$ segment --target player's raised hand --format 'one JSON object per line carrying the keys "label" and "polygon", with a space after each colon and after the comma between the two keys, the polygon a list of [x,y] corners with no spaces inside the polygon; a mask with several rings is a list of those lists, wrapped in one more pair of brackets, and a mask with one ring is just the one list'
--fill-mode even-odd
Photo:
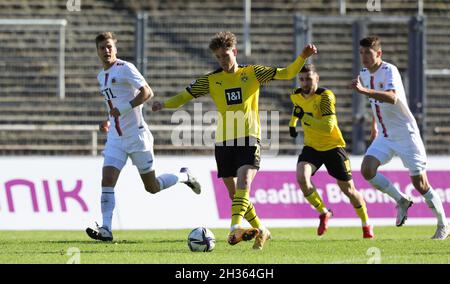
{"label": "player's raised hand", "polygon": [[110,123],[108,120],[104,120],[106,121],[102,121],[99,125],[99,128],[100,132],[105,133],[107,133],[109,131]]}
{"label": "player's raised hand", "polygon": [[352,80],[350,86],[349,84],[349,88],[354,89],[359,92],[362,93],[364,93],[365,88],[364,87],[362,84],[359,74],[357,78]]}
{"label": "player's raised hand", "polygon": [[302,51],[301,56],[305,59],[317,53],[317,47],[313,44],[307,44]]}
{"label": "player's raised hand", "polygon": [[152,111],[155,112],[159,111],[163,109],[163,107],[162,103],[158,101],[154,101],[152,105]]}

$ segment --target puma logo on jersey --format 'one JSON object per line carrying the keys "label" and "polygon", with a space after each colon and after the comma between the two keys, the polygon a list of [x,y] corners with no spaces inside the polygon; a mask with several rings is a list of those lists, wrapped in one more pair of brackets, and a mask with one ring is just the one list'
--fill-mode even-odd
{"label": "puma logo on jersey", "polygon": [[222,82],[216,82],[217,85],[222,85]]}

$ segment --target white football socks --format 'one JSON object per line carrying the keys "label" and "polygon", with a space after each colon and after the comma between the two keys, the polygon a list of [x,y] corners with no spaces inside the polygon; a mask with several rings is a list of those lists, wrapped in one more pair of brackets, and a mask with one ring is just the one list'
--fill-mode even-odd
{"label": "white football socks", "polygon": [[379,173],[378,173],[370,180],[367,181],[377,189],[387,194],[394,199],[397,203],[403,198],[407,198],[407,196],[396,188],[385,176]]}
{"label": "white football socks", "polygon": [[160,187],[160,190],[163,190],[172,186],[179,182],[186,182],[188,181],[188,177],[187,173],[178,173],[174,174],[163,174],[157,177]]}
{"label": "white football socks", "polygon": [[178,178],[178,182],[187,182],[188,180],[188,174],[185,172],[180,172],[175,174]]}
{"label": "white football socks", "polygon": [[443,226],[448,225],[447,219],[445,213],[442,202],[440,198],[438,193],[432,188],[430,187],[427,193],[426,192],[423,196],[430,209],[432,210],[438,221],[438,226]]}
{"label": "white football socks", "polygon": [[104,227],[111,231],[112,223],[113,212],[115,207],[115,199],[114,188],[112,187],[102,187],[101,202],[101,209],[103,220],[102,228],[103,227]]}

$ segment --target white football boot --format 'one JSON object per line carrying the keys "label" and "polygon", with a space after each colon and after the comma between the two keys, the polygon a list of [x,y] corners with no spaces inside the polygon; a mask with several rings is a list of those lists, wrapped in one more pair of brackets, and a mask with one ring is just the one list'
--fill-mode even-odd
{"label": "white football boot", "polygon": [[448,236],[450,232],[450,227],[447,223],[447,225],[441,226],[438,225],[435,233],[431,239],[436,240],[445,240]]}
{"label": "white football boot", "polygon": [[397,210],[396,226],[399,227],[403,225],[407,219],[407,214],[408,210],[413,204],[411,197],[408,196],[407,198],[403,198],[398,202],[396,206]]}
{"label": "white football boot", "polygon": [[194,193],[199,194],[201,193],[201,186],[200,184],[192,174],[188,168],[186,167],[184,167],[180,169],[181,174],[182,173],[186,173],[188,177],[188,180],[185,182],[184,183],[191,188]]}

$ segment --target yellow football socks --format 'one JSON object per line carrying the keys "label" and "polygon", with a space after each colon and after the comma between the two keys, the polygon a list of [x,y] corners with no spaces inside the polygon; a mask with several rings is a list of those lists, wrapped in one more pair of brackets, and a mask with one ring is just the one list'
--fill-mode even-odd
{"label": "yellow football socks", "polygon": [[364,226],[368,225],[369,219],[367,212],[367,208],[365,202],[363,201],[362,205],[360,207],[356,208],[355,209],[355,210],[357,214],[361,220],[363,226]]}
{"label": "yellow football socks", "polygon": [[261,228],[262,226],[262,224],[259,218],[256,213],[256,211],[252,203],[249,200],[249,205],[246,212],[244,216],[245,218],[250,224],[253,228]]}
{"label": "yellow football socks", "polygon": [[231,226],[238,225],[240,224],[244,216],[248,209],[250,204],[249,197],[249,191],[245,189],[237,189],[232,202],[232,211]]}
{"label": "yellow football socks", "polygon": [[305,196],[305,197],[312,206],[316,208],[317,211],[321,214],[328,212],[328,211],[323,201],[317,192],[318,191],[312,191],[314,192],[307,196]]}

